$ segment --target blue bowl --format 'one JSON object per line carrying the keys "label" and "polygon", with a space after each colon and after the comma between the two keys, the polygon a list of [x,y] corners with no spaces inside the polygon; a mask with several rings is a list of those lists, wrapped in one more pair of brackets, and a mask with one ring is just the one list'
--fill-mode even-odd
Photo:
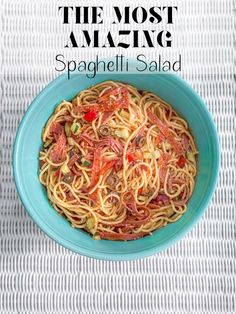
{"label": "blue bowl", "polygon": [[[107,74],[103,73],[90,80],[84,75],[73,75],[69,81],[66,75],[62,75],[49,84],[36,98],[29,107],[20,124],[14,144],[13,164],[14,176],[18,193],[24,206],[37,225],[50,237],[63,246],[80,254],[99,259],[110,260],[127,260],[141,258],[151,255],[165,249],[185,235],[201,217],[209,202],[216,184],[219,167],[219,143],[215,127],[212,118],[203,102],[190,86],[174,74],[127,74]],[[69,223],[52,208],[47,198],[45,190],[38,180],[39,161],[38,156],[42,144],[41,137],[42,129],[55,108],[63,99],[70,100],[81,90],[105,80],[115,80],[125,82],[133,85],[139,89],[148,90],[158,95],[173,106],[176,111],[187,120],[195,139],[199,151],[198,170],[194,192],[188,204],[188,209],[181,219],[141,239],[125,242],[103,240],[97,241],[93,240],[87,233],[82,230],[72,228]]]}

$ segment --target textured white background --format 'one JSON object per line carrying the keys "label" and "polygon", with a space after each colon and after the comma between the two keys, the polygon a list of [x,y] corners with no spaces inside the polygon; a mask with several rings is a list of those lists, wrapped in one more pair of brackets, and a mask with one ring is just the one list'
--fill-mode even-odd
{"label": "textured white background", "polygon": [[[146,54],[152,60],[161,52],[167,58],[174,58],[181,52],[183,60],[183,70],[181,74],[198,92],[205,101],[215,120],[221,141],[221,169],[218,185],[211,203],[204,217],[184,239],[165,251],[155,256],[141,260],[126,262],[108,262],[92,260],[72,253],[58,245],[43,234],[27,215],[19,200],[13,183],[11,164],[12,145],[16,129],[26,109],[32,100],[45,85],[56,76],[54,58],[57,53],[63,53],[69,57],[92,60],[97,52],[101,57],[113,55],[120,51],[113,49],[76,49],[68,52],[63,48],[70,30],[80,31],[80,26],[63,26],[57,7],[62,4],[86,5],[97,4],[103,5],[106,13],[106,22],[99,28],[104,31],[110,28],[115,31],[118,26],[110,26],[111,20],[110,6],[115,5],[134,4],[134,1],[125,0],[115,1],[60,1],[0,0],[1,14],[0,27],[1,31],[0,52],[1,71],[0,132],[0,199],[1,203],[0,220],[0,313],[72,313],[95,314],[195,313],[236,313],[235,291],[236,287],[235,200],[235,115],[234,54],[233,40],[234,28],[233,1],[223,0],[135,1],[135,5],[142,5],[147,8],[152,5],[178,5],[178,14],[171,29],[173,33],[173,48],[165,50],[157,49],[137,49],[119,50],[127,56],[135,56],[138,52]],[[152,28],[147,23],[145,28]]]}

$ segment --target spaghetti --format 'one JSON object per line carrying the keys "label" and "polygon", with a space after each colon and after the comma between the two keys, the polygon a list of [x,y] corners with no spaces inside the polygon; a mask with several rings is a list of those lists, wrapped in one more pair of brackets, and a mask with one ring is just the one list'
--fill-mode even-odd
{"label": "spaghetti", "polygon": [[138,90],[133,86],[118,82],[106,81],[81,92],[70,102],[64,101],[58,106],[48,121],[42,133],[43,146],[39,154],[40,164],[39,180],[46,188],[48,198],[56,211],[65,217],[71,223],[72,227],[84,229],[92,235],[94,239],[125,240],[133,240],[147,235],[171,222],[175,222],[183,215],[187,208],[187,203],[193,191],[197,169],[196,164],[197,150],[185,120],[178,116],[171,106],[152,93]]}

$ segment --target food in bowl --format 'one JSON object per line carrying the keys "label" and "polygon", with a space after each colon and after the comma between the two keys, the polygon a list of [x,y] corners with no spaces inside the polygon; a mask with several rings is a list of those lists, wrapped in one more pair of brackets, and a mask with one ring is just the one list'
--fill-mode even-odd
{"label": "food in bowl", "polygon": [[39,154],[40,164],[39,180],[46,188],[48,198],[55,210],[62,215],[71,223],[72,227],[84,229],[92,235],[94,239],[103,239],[124,241],[137,239],[149,234],[153,231],[181,218],[187,209],[187,203],[194,189],[197,170],[197,149],[193,138],[189,130],[187,122],[177,114],[171,106],[156,95],[147,91],[137,89],[133,86],[124,83],[112,81],[106,81],[82,91],[71,101],[63,101],[56,109],[48,121],[42,133],[43,146]]}

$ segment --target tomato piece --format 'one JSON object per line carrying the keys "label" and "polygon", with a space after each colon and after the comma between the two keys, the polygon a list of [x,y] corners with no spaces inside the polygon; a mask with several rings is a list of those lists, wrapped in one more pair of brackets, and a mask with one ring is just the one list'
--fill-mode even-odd
{"label": "tomato piece", "polygon": [[134,151],[136,152],[128,152],[127,154],[127,158],[128,162],[131,162],[136,161],[142,159],[142,152],[139,150]]}
{"label": "tomato piece", "polygon": [[131,152],[127,154],[127,158],[128,162],[132,162],[136,160],[135,154]]}
{"label": "tomato piece", "polygon": [[84,119],[88,122],[91,122],[95,120],[95,118],[96,120],[98,116],[98,112],[95,110],[90,110],[84,115]]}
{"label": "tomato piece", "polygon": [[178,158],[180,159],[177,161],[177,165],[181,168],[184,168],[186,161],[185,157],[182,155]]}

